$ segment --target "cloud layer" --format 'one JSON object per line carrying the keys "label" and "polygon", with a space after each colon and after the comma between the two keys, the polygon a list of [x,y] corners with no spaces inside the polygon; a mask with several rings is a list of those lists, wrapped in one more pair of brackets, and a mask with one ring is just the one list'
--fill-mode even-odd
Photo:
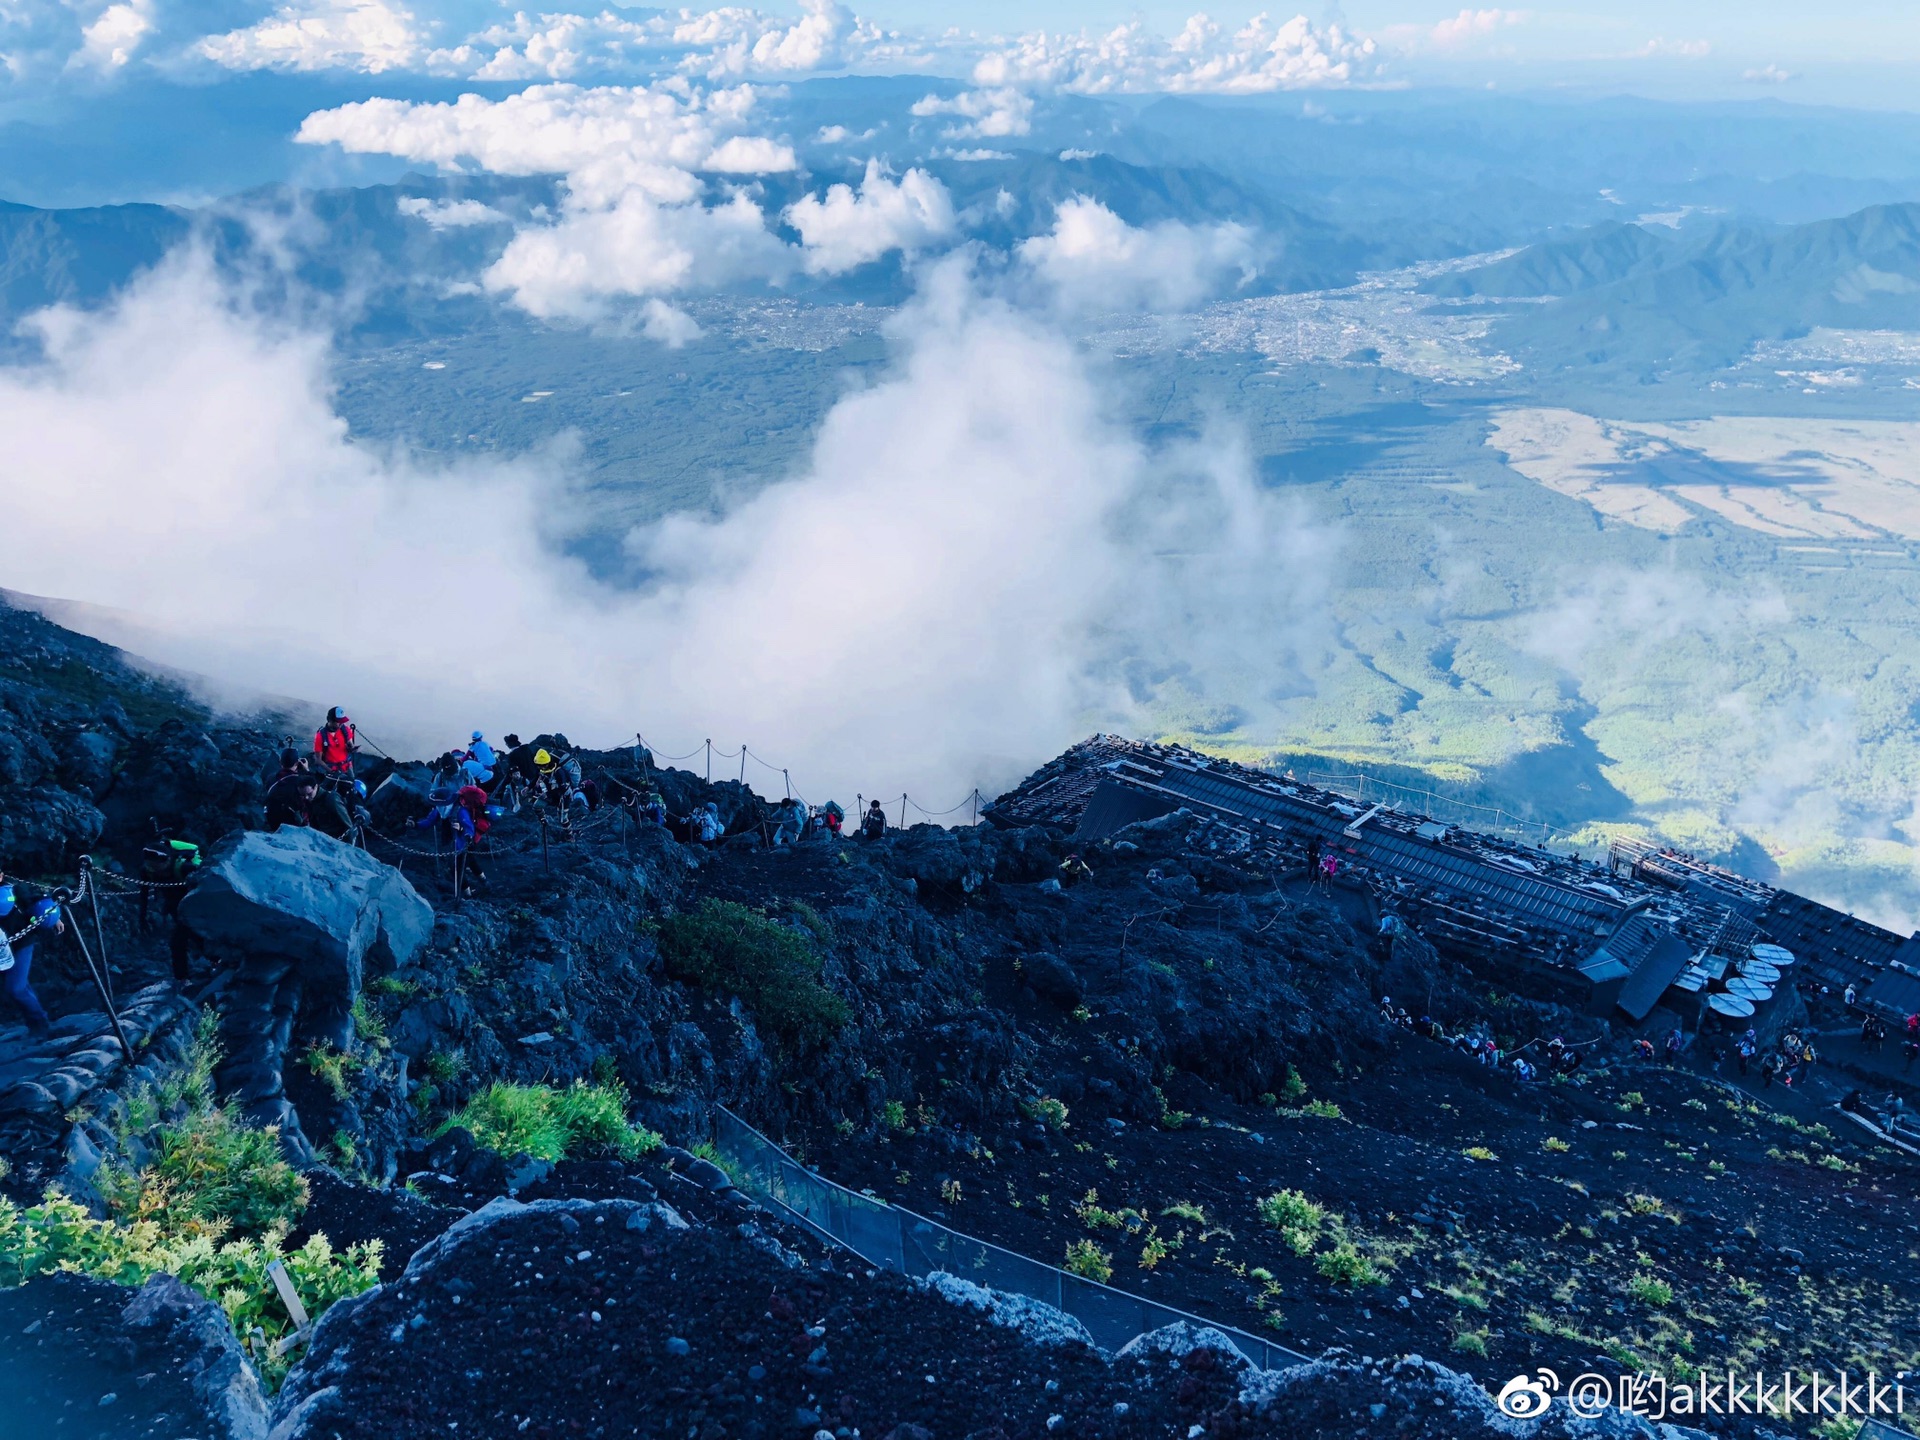
{"label": "cloud layer", "polygon": [[[1324,540],[1264,496],[1231,443],[1153,454],[1108,417],[1099,385],[1068,342],[978,291],[963,267],[949,261],[894,324],[892,373],[835,406],[796,468],[718,519],[678,517],[626,537],[650,582],[639,591],[608,590],[563,556],[543,517],[567,513],[565,465],[557,458],[433,467],[354,443],[328,402],[328,348],[322,339],[254,312],[222,290],[203,262],[170,262],[105,312],[43,315],[44,362],[0,371],[0,423],[15,437],[7,586],[130,610],[153,628],[158,658],[323,703],[345,700],[387,744],[433,747],[467,728],[565,727],[580,741],[725,735],[782,759],[812,796],[910,792],[929,806],[1004,782],[1097,722],[1119,723],[1175,667],[1205,687],[1204,656],[1230,644],[1242,663],[1293,654],[1305,601],[1323,582]],[[98,516],[139,511],[152,525],[102,528]]]}

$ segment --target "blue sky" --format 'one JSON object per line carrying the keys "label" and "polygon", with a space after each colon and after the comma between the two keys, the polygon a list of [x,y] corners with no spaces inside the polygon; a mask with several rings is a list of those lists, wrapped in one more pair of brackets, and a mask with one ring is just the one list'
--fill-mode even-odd
{"label": "blue sky", "polygon": [[1491,90],[1512,94],[1632,94],[1674,101],[1759,102],[1913,110],[1920,106],[1920,5],[1871,0],[1822,7],[1695,0],[1464,7],[1418,0],[1346,0],[1346,4],[1268,5],[1258,25],[1256,0],[1210,6],[1211,22],[1193,22],[1194,3],[1130,5],[1086,0],[780,0],[666,11],[584,0],[53,0],[0,2],[0,197],[59,203],[133,195],[162,198],[286,176],[290,137],[307,111],[378,95],[421,100],[560,80],[586,86],[646,84],[674,76],[694,84],[789,83],[840,73],[941,75],[979,87],[979,107],[1004,114],[1056,94],[1328,92],[1356,88]]}

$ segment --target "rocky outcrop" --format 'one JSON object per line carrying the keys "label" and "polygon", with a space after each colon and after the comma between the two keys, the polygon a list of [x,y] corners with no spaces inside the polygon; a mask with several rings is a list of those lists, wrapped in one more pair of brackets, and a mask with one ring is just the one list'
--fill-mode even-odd
{"label": "rocky outcrop", "polygon": [[92,1011],[62,1016],[45,1037],[33,1038],[19,1025],[0,1029],[0,1152],[19,1160],[57,1147],[65,1135],[64,1157],[70,1179],[84,1186],[113,1142],[98,1120],[90,1118],[71,1126],[66,1116],[84,1111],[103,1113],[103,1096],[142,1083],[153,1084],[185,1056],[191,1041],[194,1007],[169,984],[151,985],[121,1000],[121,1025],[136,1053],[130,1068],[104,1012]]}
{"label": "rocky outcrop", "polygon": [[[312,1145],[286,1092],[285,1059],[294,1046],[317,1046],[345,1056],[357,1049],[353,1010],[368,969],[385,972],[412,959],[433,933],[433,911],[397,870],[352,847],[309,829],[232,835],[215,849],[181,905],[181,918],[213,953],[234,963],[237,969],[223,1002],[221,1090],[236,1097],[251,1122],[280,1127],[283,1141],[295,1156],[310,1157]],[[353,1139],[356,1125],[334,1116],[321,1135],[342,1131]]]}

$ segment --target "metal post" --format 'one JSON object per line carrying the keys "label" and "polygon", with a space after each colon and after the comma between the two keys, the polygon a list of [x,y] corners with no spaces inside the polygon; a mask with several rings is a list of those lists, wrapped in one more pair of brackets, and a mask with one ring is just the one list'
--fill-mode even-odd
{"label": "metal post", "polygon": [[978,807],[979,793],[976,786],[970,797],[970,826],[977,826],[978,820]]}
{"label": "metal post", "polygon": [[461,904],[463,885],[463,871],[464,853],[456,849],[453,861],[454,904],[457,908]]}
{"label": "metal post", "polygon": [[747,747],[746,742],[741,742],[741,748],[740,757],[741,761],[740,768],[740,780],[744,785],[744,777],[747,754]]}
{"label": "metal post", "polygon": [[785,768],[782,771],[786,794],[786,797],[790,799],[792,795],[790,776],[789,772]]}
{"label": "metal post", "polygon": [[711,765],[712,757],[712,742],[709,737],[705,742],[706,761],[705,766],[705,778],[710,784],[712,769]]}
{"label": "metal post", "polygon": [[543,809],[540,817],[542,854],[543,858],[543,868],[550,868],[547,817]]}
{"label": "metal post", "polygon": [[69,899],[66,895],[56,894],[56,899],[65,923],[72,929],[109,1018],[112,1028],[129,1066],[134,1063],[133,1053],[101,969],[95,963]]}
{"label": "metal post", "polygon": [[899,828],[904,829],[905,825],[907,801],[907,796],[904,791],[901,800],[900,824]]}

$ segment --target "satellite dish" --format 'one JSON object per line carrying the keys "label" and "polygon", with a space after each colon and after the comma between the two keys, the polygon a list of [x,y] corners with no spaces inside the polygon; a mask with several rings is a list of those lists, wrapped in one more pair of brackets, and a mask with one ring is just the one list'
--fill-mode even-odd
{"label": "satellite dish", "polygon": [[1750,1018],[1755,1012],[1754,1004],[1750,1001],[1730,993],[1718,993],[1709,997],[1708,1006],[1717,1013],[1730,1018]]}

